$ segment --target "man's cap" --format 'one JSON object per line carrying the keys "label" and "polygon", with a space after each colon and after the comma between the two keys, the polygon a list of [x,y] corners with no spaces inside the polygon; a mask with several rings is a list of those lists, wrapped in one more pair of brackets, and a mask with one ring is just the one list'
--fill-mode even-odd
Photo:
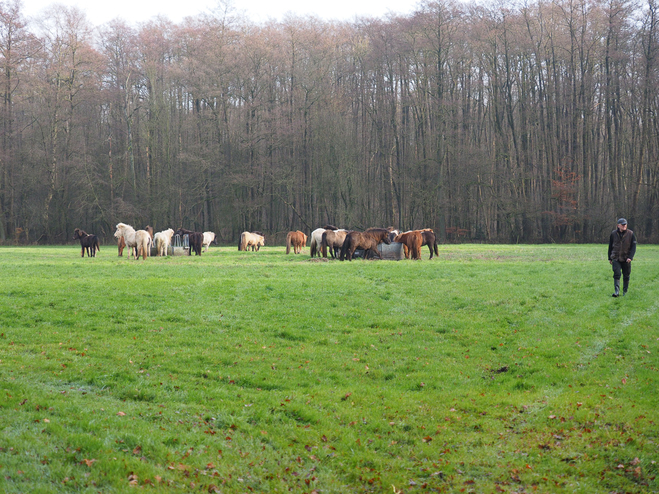
{"label": "man's cap", "polygon": [[619,220],[618,218],[617,224],[626,225],[627,225],[627,220],[624,218],[620,218]]}

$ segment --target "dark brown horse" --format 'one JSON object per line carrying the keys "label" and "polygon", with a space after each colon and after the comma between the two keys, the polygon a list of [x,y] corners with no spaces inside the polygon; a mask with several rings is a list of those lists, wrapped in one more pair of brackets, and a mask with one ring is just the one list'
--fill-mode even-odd
{"label": "dark brown horse", "polygon": [[421,231],[416,230],[412,231],[406,232],[400,234],[395,237],[394,241],[403,244],[406,259],[409,259],[411,254],[412,259],[421,259],[421,248],[423,240]]}
{"label": "dark brown horse", "polygon": [[423,229],[421,231],[423,239],[422,246],[427,245],[430,252],[430,256],[429,260],[433,258],[433,253],[438,256],[438,247],[435,232],[431,229]]}
{"label": "dark brown horse", "polygon": [[364,258],[367,258],[369,251],[374,255],[376,255],[381,259],[383,258],[377,248],[380,243],[391,244],[388,236],[389,230],[382,228],[370,228],[364,232],[360,232],[352,231],[347,234],[341,250],[340,259],[342,261],[347,258],[350,262],[356,249],[365,249]]}
{"label": "dark brown horse", "polygon": [[201,253],[203,241],[203,233],[197,232],[192,231],[180,228],[174,234],[181,236],[188,235],[189,249],[188,254],[191,255],[193,250],[197,256],[201,256]]}
{"label": "dark brown horse", "polygon": [[287,234],[286,243],[286,254],[290,254],[291,246],[293,247],[294,254],[299,254],[304,246],[306,246],[307,239],[307,235],[302,232],[298,230],[294,232],[292,231]]}
{"label": "dark brown horse", "polygon": [[323,257],[327,259],[327,249],[329,246],[331,258],[338,258],[341,249],[345,240],[348,231],[344,230],[326,230],[322,235],[320,247]]}
{"label": "dark brown horse", "polygon": [[76,228],[74,232],[73,240],[80,240],[81,248],[81,257],[84,257],[86,250],[88,257],[95,257],[97,249],[100,252],[100,244],[97,236],[92,234],[88,234],[84,231],[80,229]]}

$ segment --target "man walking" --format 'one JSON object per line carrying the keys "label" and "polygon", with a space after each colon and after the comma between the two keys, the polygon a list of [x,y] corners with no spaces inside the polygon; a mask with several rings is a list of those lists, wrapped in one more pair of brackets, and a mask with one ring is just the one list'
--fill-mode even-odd
{"label": "man walking", "polygon": [[608,254],[608,258],[613,270],[614,286],[614,292],[611,297],[618,297],[620,293],[620,278],[622,272],[623,280],[623,297],[628,292],[631,269],[631,263],[634,257],[636,250],[637,240],[633,231],[627,228],[627,220],[621,217],[617,222],[617,228],[611,233],[609,243]]}

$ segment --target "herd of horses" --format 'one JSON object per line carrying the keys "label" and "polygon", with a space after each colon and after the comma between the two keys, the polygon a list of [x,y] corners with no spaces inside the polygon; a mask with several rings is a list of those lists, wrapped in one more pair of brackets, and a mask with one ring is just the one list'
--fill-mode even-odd
{"label": "herd of horses", "polygon": [[[341,260],[352,260],[357,250],[363,251],[364,258],[376,257],[383,259],[377,246],[394,242],[402,244],[405,258],[420,260],[423,245],[428,245],[431,259],[438,254],[437,237],[431,228],[401,232],[392,228],[370,228],[364,231],[350,231],[330,225],[326,225],[311,232],[310,251],[311,257],[321,256],[327,259],[329,251],[330,257]],[[134,259],[146,259],[155,244],[157,256],[166,256],[174,235],[187,236],[189,245],[188,256],[194,252],[199,257],[204,247],[206,252],[211,243],[218,243],[214,232],[197,232],[181,228],[175,231],[171,228],[154,234],[153,227],[147,226],[141,230],[136,230],[128,224],[118,223],[114,235],[118,242],[118,255],[122,257],[124,248],[129,247],[128,259],[132,255]],[[100,251],[100,243],[97,236],[76,228],[74,232],[74,240],[80,240],[82,257],[87,253],[88,257],[95,257],[96,251]],[[266,244],[263,232],[250,232],[246,231],[241,234],[238,247],[239,251],[257,251]],[[298,230],[289,232],[286,238],[286,254],[293,250],[294,254],[299,254],[306,245],[308,238],[306,234]]]}
{"label": "herd of horses", "polygon": [[[128,247],[128,258],[143,259],[150,255],[151,248],[155,245],[157,256],[166,256],[168,252],[174,235],[187,235],[190,247],[188,254],[192,255],[193,250],[199,257],[203,248],[207,251],[210,244],[217,243],[215,232],[196,232],[180,228],[176,232],[171,228],[154,234],[153,228],[147,225],[144,229],[136,230],[130,225],[123,223],[117,223],[114,235],[118,243],[118,256],[123,256],[124,249]],[[100,251],[100,244],[97,236],[88,234],[83,230],[75,228],[73,240],[80,240],[82,250],[80,254],[83,258],[86,252],[89,257],[95,257],[96,251]]]}

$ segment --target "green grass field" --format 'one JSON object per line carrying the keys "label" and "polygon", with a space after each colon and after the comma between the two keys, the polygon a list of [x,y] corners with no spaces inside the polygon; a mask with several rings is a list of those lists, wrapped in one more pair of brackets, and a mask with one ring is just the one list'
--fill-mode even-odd
{"label": "green grass field", "polygon": [[283,247],[266,247],[257,253],[238,252],[235,247],[214,248],[202,257],[151,258],[140,262],[117,257],[115,246],[107,245],[96,258],[80,258],[79,247],[0,247],[0,492],[124,492],[132,487],[151,492],[551,492],[658,492],[659,246],[639,245],[628,296],[612,299],[612,273],[606,258],[606,245],[532,246],[441,245],[438,259],[418,261],[311,261],[306,247],[302,255],[285,255]]}

